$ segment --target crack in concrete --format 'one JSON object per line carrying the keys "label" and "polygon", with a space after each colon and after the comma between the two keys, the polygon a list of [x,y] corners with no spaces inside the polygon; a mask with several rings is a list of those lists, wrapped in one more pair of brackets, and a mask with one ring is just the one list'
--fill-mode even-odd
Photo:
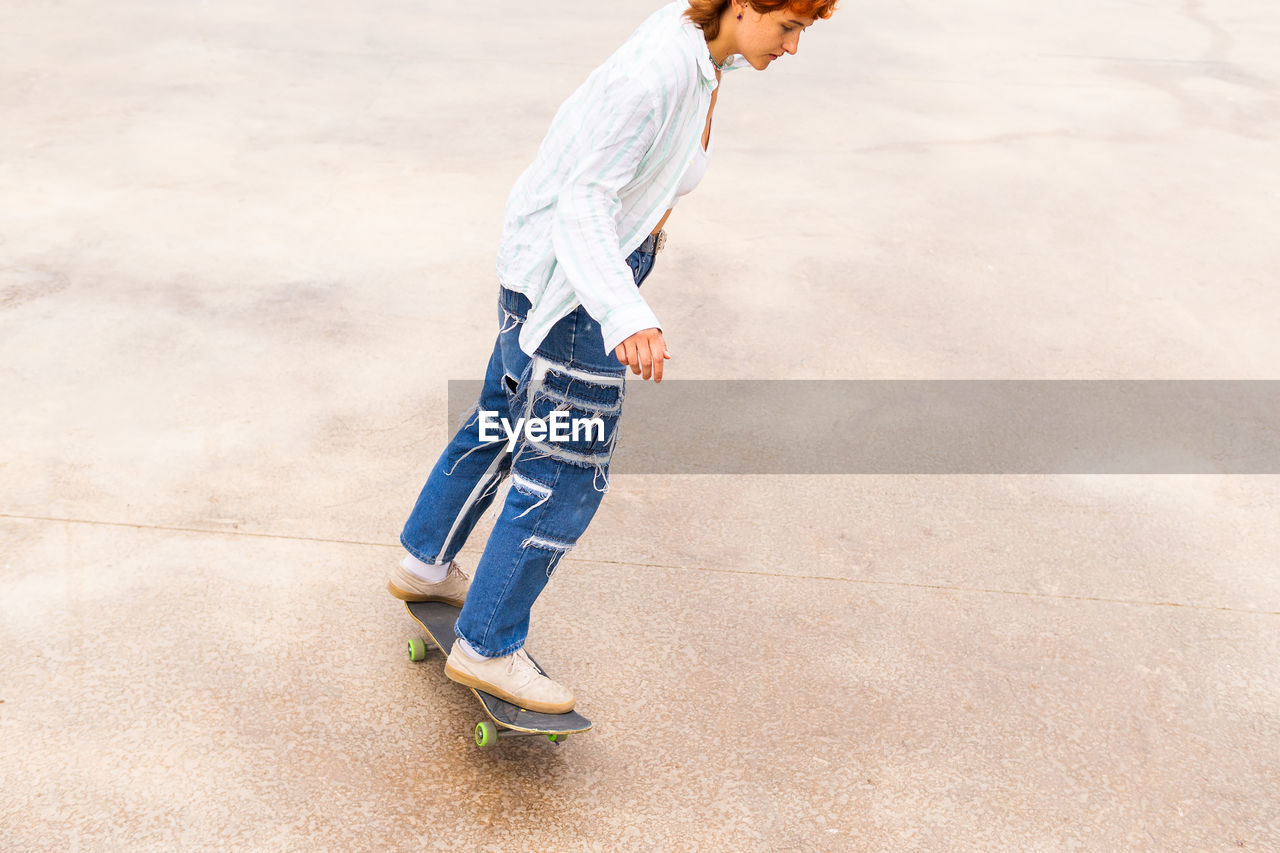
{"label": "crack in concrete", "polygon": [[[983,594],[1150,607],[1161,607],[1262,616],[1280,616],[1280,611],[1254,610],[1216,605],[1037,592],[902,581],[874,580],[821,575],[793,575],[748,570],[625,561],[615,561],[584,557],[573,561],[631,568],[648,568],[759,577],[774,579],[813,580],[872,586]],[[167,532],[188,533],[381,548],[392,550],[401,548],[400,544],[231,530],[224,530],[28,515],[0,512],[0,519],[22,520]]]}
{"label": "crack in concrete", "polygon": [[308,542],[375,547],[400,548],[399,544],[392,544],[357,540],[265,533],[249,531],[147,524],[125,522],[28,515],[11,513],[0,513],[0,519],[7,519],[121,528],[167,532],[186,533]]}

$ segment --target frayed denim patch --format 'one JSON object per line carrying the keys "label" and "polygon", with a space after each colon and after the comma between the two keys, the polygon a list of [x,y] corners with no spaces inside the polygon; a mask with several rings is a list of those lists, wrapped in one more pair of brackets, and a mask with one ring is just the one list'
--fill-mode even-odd
{"label": "frayed denim patch", "polygon": [[517,520],[546,503],[552,496],[553,492],[551,488],[535,481],[514,471],[512,477],[512,488],[516,491],[527,496],[538,498],[537,502],[531,505],[516,517]]}
{"label": "frayed denim patch", "polygon": [[521,543],[521,548],[533,548],[554,552],[546,570],[546,577],[550,578],[565,554],[573,548],[573,544],[560,542],[531,535]]}
{"label": "frayed denim patch", "polygon": [[528,440],[522,444],[517,458],[525,460],[549,458],[579,467],[595,467],[599,474],[608,463],[615,447],[617,426],[624,397],[624,374],[595,373],[535,357],[525,394],[524,407],[525,417],[551,422],[556,416],[573,425],[569,436],[559,440]]}

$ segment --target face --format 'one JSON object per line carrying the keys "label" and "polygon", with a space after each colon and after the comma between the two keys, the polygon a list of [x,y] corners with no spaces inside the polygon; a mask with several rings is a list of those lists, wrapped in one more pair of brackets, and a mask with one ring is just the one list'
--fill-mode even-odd
{"label": "face", "polygon": [[813,18],[802,17],[786,9],[764,14],[759,13],[744,4],[734,3],[735,9],[743,14],[743,19],[737,23],[737,52],[743,55],[755,70],[763,70],[785,53],[794,55],[797,51],[801,33],[815,22]]}

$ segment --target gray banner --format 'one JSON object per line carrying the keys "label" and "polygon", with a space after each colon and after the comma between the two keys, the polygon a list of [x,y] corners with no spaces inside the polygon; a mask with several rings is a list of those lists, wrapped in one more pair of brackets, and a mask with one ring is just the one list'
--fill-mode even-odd
{"label": "gray banner", "polygon": [[[1280,474],[1280,381],[1087,380],[847,381],[666,380],[659,385],[628,379],[613,473],[666,474]],[[450,432],[475,403],[481,386],[478,381],[449,381]]]}

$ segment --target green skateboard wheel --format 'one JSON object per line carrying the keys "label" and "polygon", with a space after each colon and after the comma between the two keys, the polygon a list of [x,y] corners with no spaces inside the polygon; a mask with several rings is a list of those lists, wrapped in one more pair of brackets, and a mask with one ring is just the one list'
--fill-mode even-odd
{"label": "green skateboard wheel", "polygon": [[415,661],[420,661],[424,659],[426,655],[425,645],[422,639],[418,638],[411,638],[408,643],[408,648],[410,660]]}
{"label": "green skateboard wheel", "polygon": [[550,742],[557,744],[562,743],[567,740],[568,736],[567,734],[548,734],[547,737]]}
{"label": "green skateboard wheel", "polygon": [[490,722],[486,721],[482,721],[476,725],[475,732],[475,742],[478,747],[483,748],[487,748],[495,745],[498,739],[496,727]]}

